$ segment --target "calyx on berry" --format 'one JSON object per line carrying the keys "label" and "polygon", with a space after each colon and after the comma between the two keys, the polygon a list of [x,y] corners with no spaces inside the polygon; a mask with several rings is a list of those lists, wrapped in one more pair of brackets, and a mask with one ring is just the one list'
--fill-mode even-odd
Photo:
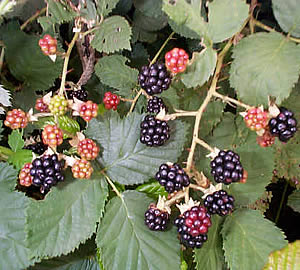
{"label": "calyx on berry", "polygon": [[167,67],[171,72],[175,74],[180,73],[185,71],[189,58],[189,57],[185,50],[178,48],[173,48],[173,49],[165,54],[165,62]]}

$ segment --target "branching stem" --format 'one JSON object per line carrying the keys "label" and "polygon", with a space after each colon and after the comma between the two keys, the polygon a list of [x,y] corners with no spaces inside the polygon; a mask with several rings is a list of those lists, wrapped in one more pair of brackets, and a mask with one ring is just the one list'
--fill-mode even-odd
{"label": "branching stem", "polygon": [[248,110],[252,107],[239,101],[235,99],[231,98],[227,96],[225,96],[216,92],[213,93],[214,96],[219,98],[223,100],[225,102],[231,105],[233,104],[243,107]]}
{"label": "branching stem", "polygon": [[47,8],[46,7],[42,9],[37,11],[37,12],[23,23],[20,27],[21,30],[25,30],[24,29],[27,25],[33,21],[41,15],[46,12]]}
{"label": "branching stem", "polygon": [[175,196],[170,199],[171,200],[166,201],[166,206],[170,206],[175,203],[179,200],[180,200],[186,196],[185,193],[186,195],[187,190],[182,191],[184,190],[180,191],[178,191]]}
{"label": "branching stem", "polygon": [[195,138],[195,142],[208,150],[208,151],[213,152],[214,152],[214,149],[204,141],[199,138]]}

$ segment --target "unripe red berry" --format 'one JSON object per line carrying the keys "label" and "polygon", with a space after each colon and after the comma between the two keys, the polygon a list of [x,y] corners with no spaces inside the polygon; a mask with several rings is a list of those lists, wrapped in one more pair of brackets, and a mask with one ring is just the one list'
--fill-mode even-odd
{"label": "unripe red berry", "polygon": [[114,94],[113,94],[110,92],[106,92],[104,96],[103,101],[105,105],[105,108],[109,110],[111,109],[116,110],[119,103],[120,103],[120,99],[118,95]]}
{"label": "unripe red berry", "polygon": [[256,140],[258,144],[262,147],[268,147],[274,144],[275,140],[275,136],[272,135],[269,130],[265,130],[264,134],[261,136],[257,136]]}
{"label": "unripe red berry", "polygon": [[88,179],[90,178],[92,173],[93,173],[93,169],[90,162],[84,159],[79,159],[81,160],[77,160],[72,167],[72,169],[73,177],[76,178],[84,179]]}
{"label": "unripe red berry", "polygon": [[41,112],[49,112],[49,110],[48,105],[43,102],[43,98],[39,98],[36,100],[35,109]]}
{"label": "unripe red berry", "polygon": [[175,48],[165,54],[165,62],[167,67],[171,72],[175,74],[180,73],[185,71],[189,58],[188,54],[185,51],[185,50],[179,48]]}
{"label": "unripe red berry", "polygon": [[21,170],[19,174],[19,181],[20,185],[27,187],[31,186],[32,182],[32,177],[30,173],[30,169],[32,168],[32,164],[30,163],[26,163]]}
{"label": "unripe red berry", "polygon": [[266,127],[268,123],[268,113],[264,111],[263,111],[259,108],[252,108],[248,110],[246,116],[245,114],[244,120],[248,128],[249,128],[254,131],[258,131]]}
{"label": "unripe red berry", "polygon": [[4,124],[12,129],[24,128],[27,126],[28,122],[28,116],[25,112],[20,109],[14,109],[11,111],[7,112],[6,119],[4,122]]}
{"label": "unripe red berry", "polygon": [[80,108],[80,112],[79,113],[82,118],[86,121],[88,122],[93,118],[97,116],[98,106],[97,104],[92,102],[93,101],[88,101],[84,103],[83,103]]}
{"label": "unripe red berry", "polygon": [[57,40],[49,35],[50,34],[45,34],[43,38],[39,40],[39,45],[42,51],[45,55],[52,55],[56,53],[57,49]]}
{"label": "unripe red berry", "polygon": [[43,143],[50,146],[51,147],[55,147],[63,143],[63,134],[62,130],[55,125],[46,125],[42,133],[42,137]]}
{"label": "unripe red berry", "polygon": [[92,160],[94,159],[98,156],[100,148],[99,150],[99,148],[93,140],[87,138],[80,141],[77,147],[77,151],[81,158],[88,160]]}

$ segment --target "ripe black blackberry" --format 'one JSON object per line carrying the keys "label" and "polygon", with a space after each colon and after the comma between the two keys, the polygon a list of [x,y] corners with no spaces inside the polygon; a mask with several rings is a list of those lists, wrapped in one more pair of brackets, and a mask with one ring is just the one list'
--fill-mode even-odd
{"label": "ripe black blackberry", "polygon": [[31,150],[32,151],[38,155],[42,155],[48,148],[48,146],[41,142],[36,142],[38,143],[31,144],[25,147],[25,149]]}
{"label": "ripe black blackberry", "polygon": [[285,142],[286,142],[291,138],[293,137],[297,130],[297,122],[295,118],[293,116],[293,112],[292,112],[287,109],[283,107],[280,107],[280,113],[277,117],[273,118],[271,118],[268,124],[269,125],[270,133],[274,136],[278,137],[280,141]]}
{"label": "ripe black blackberry", "polygon": [[86,90],[82,89],[74,91],[67,91],[67,92],[68,99],[73,99],[73,97],[74,97],[82,101],[86,102],[88,99],[88,94]]}
{"label": "ripe black blackberry", "polygon": [[160,94],[163,91],[168,89],[170,85],[171,81],[171,77],[164,64],[162,63],[154,63],[154,64],[149,67],[150,66],[143,66],[138,76],[138,81],[141,87],[146,91],[148,95]]}
{"label": "ripe black blackberry", "polygon": [[169,139],[170,135],[169,136],[170,129],[166,121],[159,120],[155,118],[155,117],[151,115],[147,115],[141,123],[140,125],[141,129],[140,138],[141,143],[145,144],[150,147],[155,146],[160,146],[162,145]]}
{"label": "ripe black blackberry", "polygon": [[58,156],[55,154],[51,155],[45,155],[39,158],[36,158],[32,163],[32,167],[30,171],[31,176],[33,177],[32,184],[33,185],[39,187],[40,187],[40,192],[43,193],[47,193],[50,189],[51,187],[55,185],[59,182],[64,180],[64,176],[62,174],[62,165],[60,161],[58,160]]}
{"label": "ripe black blackberry", "polygon": [[152,96],[154,97],[148,100],[147,108],[147,112],[150,113],[158,114],[159,113],[161,109],[165,109],[166,113],[168,110],[162,99],[156,96]]}
{"label": "ripe black blackberry", "polygon": [[222,150],[219,153],[210,164],[211,170],[211,174],[213,175],[216,182],[225,184],[227,185],[233,182],[237,182],[242,179],[243,179],[243,175],[244,171],[240,161],[239,155],[230,150],[226,151]]}
{"label": "ripe black blackberry", "polygon": [[228,214],[233,210],[234,206],[234,197],[230,195],[228,195],[226,191],[222,190],[218,190],[220,191],[215,191],[214,193],[207,196],[204,201],[204,205],[207,209],[208,213],[213,214],[217,214],[221,216],[224,216]]}
{"label": "ripe black blackberry", "polygon": [[189,210],[183,213],[182,215],[175,219],[174,223],[177,228],[180,238],[180,242],[187,247],[196,248],[201,248],[203,244],[207,239],[207,235],[208,227],[211,227],[210,215],[207,213],[205,208],[201,206],[194,206]]}
{"label": "ripe black blackberry", "polygon": [[174,163],[173,165],[162,164],[159,169],[155,176],[156,180],[160,183],[160,185],[164,186],[166,191],[169,193],[174,193],[172,192],[180,190],[184,187],[186,187],[190,184],[190,180],[188,176],[184,171],[178,164]]}
{"label": "ripe black blackberry", "polygon": [[145,212],[145,224],[150,230],[159,231],[165,231],[169,221],[169,214],[165,211],[163,211],[155,207],[157,206],[154,205],[150,205],[149,209]]}

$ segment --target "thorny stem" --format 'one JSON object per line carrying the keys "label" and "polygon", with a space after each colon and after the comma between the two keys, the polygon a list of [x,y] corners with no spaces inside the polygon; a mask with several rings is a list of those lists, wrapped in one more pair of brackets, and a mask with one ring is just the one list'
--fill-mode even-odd
{"label": "thorny stem", "polygon": [[62,76],[60,89],[59,91],[59,95],[62,96],[64,92],[65,88],[65,84],[67,72],[68,65],[70,56],[72,49],[73,48],[75,43],[79,36],[79,32],[76,32],[71,42],[68,47],[68,49],[66,53],[64,63]]}
{"label": "thorny stem", "polygon": [[38,17],[44,13],[45,13],[47,9],[46,7],[42,9],[37,11],[37,12],[23,23],[20,27],[21,30],[23,30],[27,25],[33,21]]}
{"label": "thorny stem", "polygon": [[232,103],[237,105],[243,107],[248,110],[252,107],[239,101],[235,99],[231,98],[227,96],[225,96],[216,92],[213,93],[214,96],[219,98],[231,105],[232,105]]}
{"label": "thorny stem", "polygon": [[121,198],[122,200],[122,198],[121,194],[112,181],[104,172],[103,174],[110,185],[115,193],[117,194],[117,196]]}
{"label": "thorny stem", "polygon": [[214,149],[209,145],[205,142],[199,138],[196,137],[195,140],[195,142],[205,148],[211,152],[214,152]]}
{"label": "thorny stem", "polygon": [[[190,150],[187,161],[186,172],[190,173],[192,166],[194,154],[197,143],[196,141],[198,137],[200,122],[203,113],[209,102],[216,92],[216,88],[219,77],[220,72],[222,68],[223,62],[223,60],[226,54],[232,45],[234,40],[234,35],[227,43],[223,49],[220,53],[217,58],[217,62],[215,72],[209,89],[207,95],[205,99],[201,105],[196,116],[194,127],[192,144],[191,145]],[[250,16],[248,16],[248,17],[245,21],[240,29],[237,34],[241,32],[248,22],[250,18]]]}
{"label": "thorny stem", "polygon": [[178,191],[175,196],[170,199],[171,200],[166,201],[165,205],[167,206],[171,206],[172,204],[177,203],[175,202],[185,197],[186,192],[188,192],[188,191],[186,188],[183,192],[183,189],[182,191]]}
{"label": "thorny stem", "polygon": [[[252,19],[252,22],[257,26],[269,32],[276,32],[276,30],[266,25],[255,19]],[[290,37],[290,35],[289,35],[286,37],[292,41],[297,42],[295,43],[300,43],[300,39],[298,38]]]}
{"label": "thorny stem", "polygon": [[163,44],[159,50],[156,54],[155,56],[150,63],[149,67],[150,66],[155,63],[160,54],[164,48],[167,44],[170,39],[172,38],[175,33],[176,32],[172,32]]}
{"label": "thorny stem", "polygon": [[140,89],[138,93],[133,100],[129,111],[130,114],[133,110],[135,106],[137,101],[140,96],[144,91],[143,89]]}

